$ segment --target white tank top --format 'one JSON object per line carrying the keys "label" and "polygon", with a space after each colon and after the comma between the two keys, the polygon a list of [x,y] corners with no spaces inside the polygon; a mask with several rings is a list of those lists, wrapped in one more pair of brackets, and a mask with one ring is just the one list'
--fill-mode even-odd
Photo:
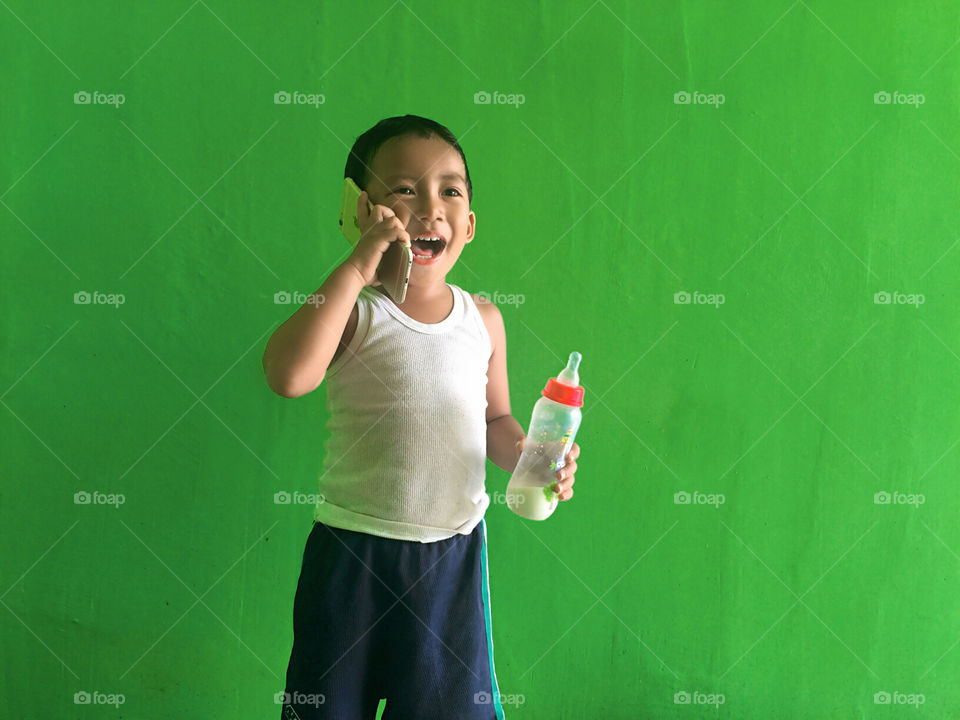
{"label": "white tank top", "polygon": [[492,347],[485,325],[470,294],[446,282],[453,295],[453,311],[442,321],[431,325],[408,317],[387,297],[369,286],[362,289],[357,299],[358,317],[357,329],[346,350],[329,366],[323,381],[327,391],[328,432],[315,519],[332,526],[402,540],[433,542],[460,534],[469,535],[482,518],[491,500],[485,492],[486,435],[486,375]]}

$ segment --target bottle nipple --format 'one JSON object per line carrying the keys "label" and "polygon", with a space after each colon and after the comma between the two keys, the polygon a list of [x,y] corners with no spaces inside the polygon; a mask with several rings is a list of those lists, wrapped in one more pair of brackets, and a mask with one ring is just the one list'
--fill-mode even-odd
{"label": "bottle nipple", "polygon": [[570,354],[567,366],[557,375],[557,381],[569,386],[576,387],[579,385],[578,367],[581,360],[581,354],[575,351]]}

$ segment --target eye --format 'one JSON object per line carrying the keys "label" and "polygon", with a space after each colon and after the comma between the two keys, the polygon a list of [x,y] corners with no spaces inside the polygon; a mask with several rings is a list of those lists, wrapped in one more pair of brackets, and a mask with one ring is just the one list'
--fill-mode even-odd
{"label": "eye", "polygon": [[[407,191],[411,193],[413,192],[412,188],[404,186],[395,189],[393,194],[407,194],[401,191]],[[454,196],[459,197],[463,194],[456,188],[450,187],[443,192],[449,192],[451,191],[457,195]]]}

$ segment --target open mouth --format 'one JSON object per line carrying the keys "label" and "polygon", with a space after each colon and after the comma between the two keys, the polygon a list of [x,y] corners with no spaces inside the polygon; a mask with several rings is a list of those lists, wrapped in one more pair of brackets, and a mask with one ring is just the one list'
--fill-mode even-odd
{"label": "open mouth", "polygon": [[446,245],[446,241],[440,236],[423,236],[412,239],[411,243],[411,247],[414,263],[424,265],[433,264],[442,253]]}

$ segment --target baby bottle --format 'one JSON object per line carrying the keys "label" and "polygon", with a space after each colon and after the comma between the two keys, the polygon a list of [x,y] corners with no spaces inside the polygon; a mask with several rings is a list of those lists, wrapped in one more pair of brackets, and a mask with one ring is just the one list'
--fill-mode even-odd
{"label": "baby bottle", "polygon": [[567,366],[556,378],[549,379],[542,393],[543,397],[536,402],[521,456],[507,486],[506,493],[508,507],[517,514],[530,520],[545,520],[553,513],[558,503],[557,496],[550,486],[557,481],[556,472],[565,465],[565,458],[573,444],[580,423],[584,389],[579,386],[578,367],[581,360],[580,352],[571,352]]}

